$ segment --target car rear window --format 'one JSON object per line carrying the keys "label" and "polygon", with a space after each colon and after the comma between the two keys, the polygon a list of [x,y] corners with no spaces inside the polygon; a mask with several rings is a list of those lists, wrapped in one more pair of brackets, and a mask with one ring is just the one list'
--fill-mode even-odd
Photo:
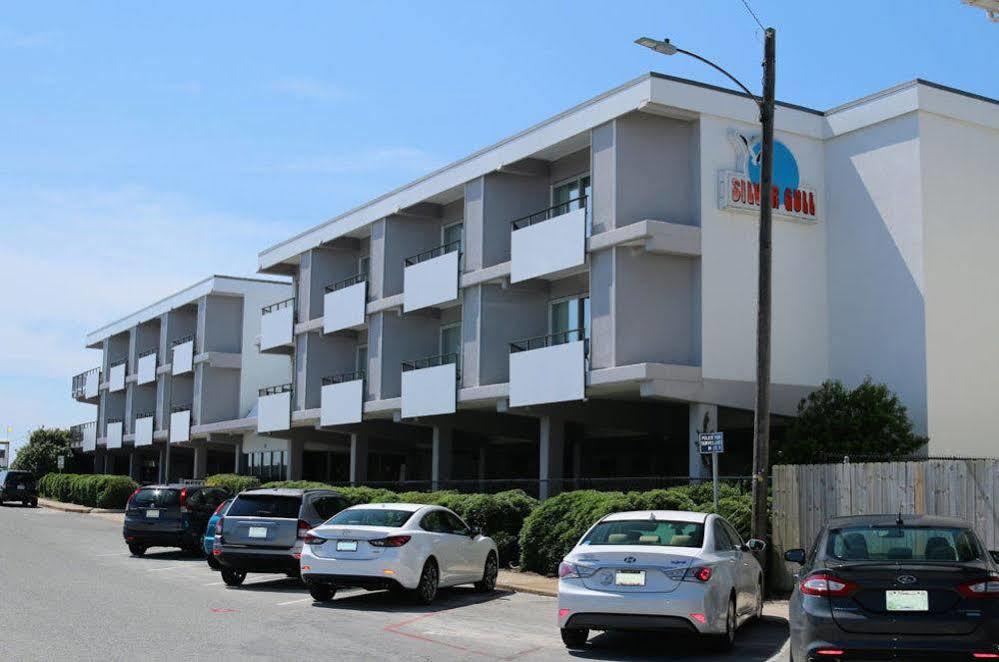
{"label": "car rear window", "polygon": [[579,544],[586,545],[637,545],[699,548],[703,545],[704,533],[704,523],[662,520],[617,520],[602,522],[593,527]]}
{"label": "car rear window", "polygon": [[141,489],[132,498],[130,504],[133,507],[143,508],[156,507],[170,507],[179,505],[179,491],[171,489]]}
{"label": "car rear window", "polygon": [[406,524],[416,511],[366,508],[343,510],[328,520],[325,524],[338,525],[400,527]]}
{"label": "car rear window", "polygon": [[982,551],[973,532],[969,529],[957,527],[889,526],[848,527],[830,530],[826,548],[826,556],[845,561],[950,561],[964,562],[982,558]]}
{"label": "car rear window", "polygon": [[242,495],[237,497],[226,512],[226,516],[241,517],[266,517],[298,519],[301,506],[301,497],[272,495]]}
{"label": "car rear window", "polygon": [[7,474],[5,481],[5,484],[17,484],[34,485],[34,478],[32,474],[28,472],[18,472],[12,471]]}

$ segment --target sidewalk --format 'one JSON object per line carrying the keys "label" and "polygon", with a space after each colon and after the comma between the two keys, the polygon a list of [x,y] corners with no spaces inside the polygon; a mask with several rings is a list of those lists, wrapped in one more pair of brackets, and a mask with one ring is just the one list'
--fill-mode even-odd
{"label": "sidewalk", "polygon": [[38,506],[65,512],[83,514],[123,514],[124,509],[109,509],[93,508],[76,504],[62,502],[54,500],[38,497]]}
{"label": "sidewalk", "polygon": [[496,586],[501,589],[552,597],[556,597],[558,590],[558,579],[547,577],[534,573],[500,569]]}

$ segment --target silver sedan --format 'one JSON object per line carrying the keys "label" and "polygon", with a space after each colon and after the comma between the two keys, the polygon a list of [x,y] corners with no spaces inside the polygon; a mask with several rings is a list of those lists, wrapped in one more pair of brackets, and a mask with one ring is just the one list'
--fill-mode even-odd
{"label": "silver sedan", "polygon": [[761,615],[763,603],[763,572],[753,553],[764,550],[765,542],[756,539],[744,543],[732,525],[717,514],[676,511],[638,511],[609,514],[590,528],[560,565],[558,625],[567,648],[584,647],[590,630],[624,630],[684,632],[712,636],[722,648],[732,646],[738,626]]}

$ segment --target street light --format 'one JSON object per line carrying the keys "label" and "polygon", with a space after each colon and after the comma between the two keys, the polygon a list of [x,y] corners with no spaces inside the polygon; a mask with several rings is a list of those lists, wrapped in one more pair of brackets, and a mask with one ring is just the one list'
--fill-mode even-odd
{"label": "street light", "polygon": [[758,97],[726,70],[714,63],[694,53],[674,46],[668,39],[658,40],[643,36],[634,42],[663,55],[683,54],[707,64],[729,78],[759,106],[762,134],[761,185],[760,206],[757,331],[757,362],[754,434],[752,538],[764,539],[767,529],[767,483],[769,455],[771,321],[772,202],[772,173],[774,133],[775,83],[775,30],[767,27],[765,34],[763,70],[763,97]]}

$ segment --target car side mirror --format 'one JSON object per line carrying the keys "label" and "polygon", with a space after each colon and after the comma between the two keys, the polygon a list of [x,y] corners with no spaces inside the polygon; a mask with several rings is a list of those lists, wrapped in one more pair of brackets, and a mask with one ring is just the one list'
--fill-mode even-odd
{"label": "car side mirror", "polygon": [[999,550],[990,550],[989,553],[991,556],[994,562],[999,563]]}
{"label": "car side mirror", "polygon": [[804,549],[792,549],[786,551],[784,554],[784,560],[792,563],[804,564],[805,560],[806,554]]}
{"label": "car side mirror", "polygon": [[475,538],[481,535],[484,535],[482,527],[476,527],[474,526],[469,529],[469,538]]}
{"label": "car side mirror", "polygon": [[766,542],[762,540],[758,539],[751,539],[746,542],[746,547],[749,551],[757,553],[766,550]]}

